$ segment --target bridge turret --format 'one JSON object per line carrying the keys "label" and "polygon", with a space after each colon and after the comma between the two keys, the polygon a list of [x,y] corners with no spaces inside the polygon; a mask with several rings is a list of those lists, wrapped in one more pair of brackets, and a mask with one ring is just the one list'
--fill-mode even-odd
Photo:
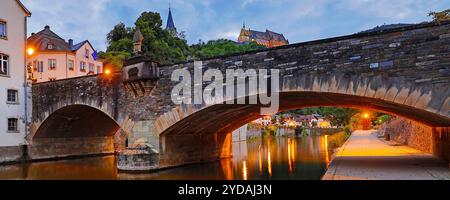
{"label": "bridge turret", "polygon": [[133,41],[134,49],[132,58],[125,61],[123,69],[123,78],[124,84],[128,92],[132,93],[136,96],[143,96],[151,92],[154,86],[156,81],[159,77],[158,63],[153,61],[142,54],[142,45],[144,38],[139,28],[138,27],[135,33],[134,32]]}
{"label": "bridge turret", "polygon": [[159,64],[149,59],[144,56],[137,56],[125,61],[123,71],[123,81],[126,88],[128,92],[130,92],[136,96],[143,96],[150,93],[159,78]]}

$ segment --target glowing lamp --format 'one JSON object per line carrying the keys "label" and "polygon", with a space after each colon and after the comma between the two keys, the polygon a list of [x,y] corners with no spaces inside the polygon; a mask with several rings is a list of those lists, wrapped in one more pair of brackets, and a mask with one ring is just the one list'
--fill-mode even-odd
{"label": "glowing lamp", "polygon": [[30,48],[27,49],[27,52],[29,56],[33,55],[34,53],[34,49],[30,47]]}
{"label": "glowing lamp", "polygon": [[111,74],[111,70],[110,69],[106,69],[104,73],[107,75],[110,75]]}
{"label": "glowing lamp", "polygon": [[368,113],[364,113],[363,116],[365,119],[369,118],[369,114]]}

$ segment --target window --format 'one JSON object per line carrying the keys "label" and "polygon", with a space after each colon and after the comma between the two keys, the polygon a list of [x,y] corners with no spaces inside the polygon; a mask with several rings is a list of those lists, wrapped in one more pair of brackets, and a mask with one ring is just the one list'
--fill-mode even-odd
{"label": "window", "polygon": [[89,58],[90,51],[87,49],[85,49],[85,57],[88,58]]}
{"label": "window", "polygon": [[6,33],[6,22],[2,21],[0,21],[0,38],[6,38],[7,34]]}
{"label": "window", "polygon": [[98,74],[102,73],[101,68],[101,66],[97,66],[97,74]]}
{"label": "window", "polygon": [[82,61],[80,63],[80,71],[85,72],[86,70],[86,63]]}
{"label": "window", "polygon": [[74,69],[74,61],[73,60],[69,60],[68,63],[68,69],[71,71],[75,70]]}
{"label": "window", "polygon": [[43,65],[44,67],[43,61],[33,61],[34,70],[41,73],[44,71]]}
{"label": "window", "polygon": [[16,118],[8,118],[7,122],[8,132],[18,132],[18,119]]}
{"label": "window", "polygon": [[9,57],[6,55],[0,54],[0,75],[8,75],[9,71],[8,73],[9,61]]}
{"label": "window", "polygon": [[56,64],[56,59],[49,59],[48,62],[49,70],[55,70],[56,68],[57,62]]}
{"label": "window", "polygon": [[7,103],[18,103],[18,92],[17,90],[9,89],[7,91]]}
{"label": "window", "polygon": [[47,49],[49,50],[53,50],[54,48],[53,44],[49,43],[47,45]]}
{"label": "window", "polygon": [[89,67],[89,73],[94,73],[95,68],[94,64],[91,64],[90,62]]}
{"label": "window", "polygon": [[50,78],[47,80],[52,81],[56,81],[56,78]]}

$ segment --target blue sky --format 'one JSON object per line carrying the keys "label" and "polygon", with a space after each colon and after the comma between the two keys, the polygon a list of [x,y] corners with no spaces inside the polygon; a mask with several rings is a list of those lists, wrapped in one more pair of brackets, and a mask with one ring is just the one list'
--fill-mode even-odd
{"label": "blue sky", "polygon": [[[206,41],[213,39],[224,38],[236,40],[244,20],[251,29],[263,31],[267,28],[276,32],[283,33],[290,42],[294,43],[337,36],[350,34],[374,27],[378,25],[394,23],[415,23],[431,20],[426,14],[430,11],[449,9],[450,0],[171,0],[175,24],[179,31],[185,31],[189,44],[197,43],[199,39]],[[106,35],[116,23],[122,22],[131,26],[142,11],[152,11],[160,13],[165,27],[168,12],[169,0],[21,0],[33,14],[28,23],[29,33],[41,31],[45,25],[50,25],[51,29],[67,40],[71,38],[78,42],[88,38],[98,50],[106,50]]]}

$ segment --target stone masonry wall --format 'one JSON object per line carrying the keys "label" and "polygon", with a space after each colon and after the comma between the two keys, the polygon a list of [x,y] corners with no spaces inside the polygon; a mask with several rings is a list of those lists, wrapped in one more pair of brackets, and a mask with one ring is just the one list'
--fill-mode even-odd
{"label": "stone masonry wall", "polygon": [[15,146],[13,147],[0,147],[0,164],[5,163],[18,162],[21,160],[23,153],[22,148],[19,146]]}
{"label": "stone masonry wall", "polygon": [[110,154],[114,153],[114,141],[112,137],[98,137],[94,138],[50,138],[34,139],[33,144],[28,147],[28,159],[34,160],[59,158],[66,157],[82,156],[93,155]]}
{"label": "stone masonry wall", "polygon": [[389,133],[390,140],[403,144],[407,145],[419,150],[429,153],[433,153],[433,128],[407,119],[397,118],[383,125],[380,129],[385,135]]}

